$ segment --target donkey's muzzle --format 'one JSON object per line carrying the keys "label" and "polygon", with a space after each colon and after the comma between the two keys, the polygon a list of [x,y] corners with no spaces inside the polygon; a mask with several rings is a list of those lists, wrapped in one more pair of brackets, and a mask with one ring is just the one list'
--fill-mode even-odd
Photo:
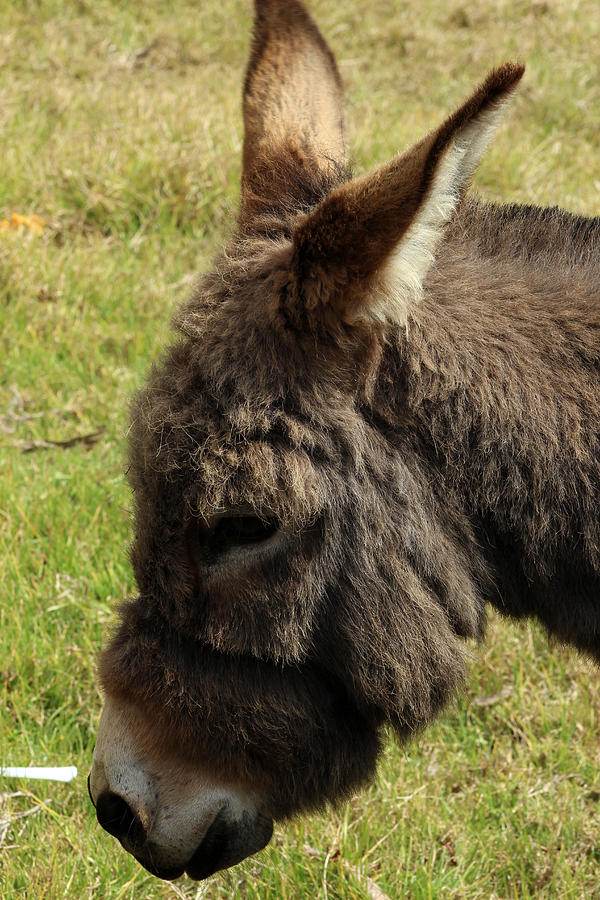
{"label": "donkey's muzzle", "polygon": [[193,880],[203,880],[219,870],[235,865],[246,857],[264,848],[271,838],[273,827],[273,821],[263,816],[253,819],[244,815],[240,821],[230,822],[226,816],[226,806],[220,811],[210,826],[200,844],[187,864],[175,867],[157,865],[143,825],[126,801],[116,793],[106,791],[97,798],[96,813],[99,824],[109,833],[120,841],[123,847],[134,856],[141,865],[154,875],[162,879],[171,880],[180,877],[185,871]]}

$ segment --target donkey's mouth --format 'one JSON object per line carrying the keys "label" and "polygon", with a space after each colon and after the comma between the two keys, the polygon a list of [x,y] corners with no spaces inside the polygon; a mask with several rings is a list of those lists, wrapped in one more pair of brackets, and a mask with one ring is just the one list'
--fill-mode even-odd
{"label": "donkey's mouth", "polygon": [[139,856],[135,856],[136,861],[152,875],[166,881],[172,881],[184,874],[185,870],[183,867],[171,868],[166,868],[162,869],[156,866],[149,860],[145,860]]}
{"label": "donkey's mouth", "polygon": [[273,820],[261,815],[254,819],[246,815],[232,825],[221,812],[213,822],[200,845],[186,866],[186,872],[191,879],[200,880],[207,878],[219,870],[231,867],[245,858],[258,852],[266,846],[271,838],[273,830]]}
{"label": "donkey's mouth", "polygon": [[229,834],[230,829],[220,813],[210,827],[203,840],[186,867],[187,874],[194,880],[203,880],[215,872],[232,864],[225,862],[228,856]]}

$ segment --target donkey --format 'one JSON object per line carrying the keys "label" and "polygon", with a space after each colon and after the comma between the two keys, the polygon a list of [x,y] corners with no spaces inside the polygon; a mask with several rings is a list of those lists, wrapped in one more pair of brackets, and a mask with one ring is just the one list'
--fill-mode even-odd
{"label": "donkey", "polygon": [[340,800],[373,775],[386,723],[405,740],[431,721],[465,679],[466,639],[482,637],[488,602],[509,617],[537,617],[554,637],[600,659],[600,222],[551,209],[490,205],[465,196],[471,178],[524,69],[510,62],[493,71],[461,107],[409,151],[361,178],[347,173],[341,81],[332,54],[300,0],[256,0],[256,22],[242,100],[245,128],[240,212],[235,236],[174,319],[179,338],[152,371],[133,406],[129,462],[136,526],[132,558],[139,594],[120,610],[120,623],[99,664],[105,699],[88,787],[100,823],[155,876],[204,878],[263,848],[275,821]]}

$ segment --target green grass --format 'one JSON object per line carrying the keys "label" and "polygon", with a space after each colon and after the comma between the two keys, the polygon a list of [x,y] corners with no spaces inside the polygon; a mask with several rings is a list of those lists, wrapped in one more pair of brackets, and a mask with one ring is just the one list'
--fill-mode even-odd
{"label": "green grass", "polygon": [[[273,843],[262,854],[200,886],[183,879],[174,886],[153,880],[97,826],[84,788],[101,704],[95,677],[95,658],[111,624],[114,605],[134,589],[126,550],[130,539],[130,497],[123,475],[128,400],[168,333],[169,316],[230,227],[237,197],[241,140],[239,92],[249,33],[250,0],[150,0],[142,4],[79,0],[8,0],[0,6],[0,220],[16,213],[41,215],[47,223],[43,237],[0,230],[0,551],[3,597],[0,606],[0,762],[11,764],[77,764],[81,774],[72,786],[0,780],[0,897],[59,898],[373,898],[375,883],[391,899],[591,898],[598,895],[600,881],[598,671],[571,652],[550,647],[539,630],[493,621],[486,646],[475,650],[470,682],[456,704],[420,739],[404,750],[390,742],[375,783],[340,809],[277,829]],[[310,6],[334,48],[347,86],[356,166],[359,171],[415,141],[458,103],[491,65],[512,57],[529,64],[525,82],[477,177],[477,187],[486,197],[562,205],[592,215],[600,205],[600,79],[598,69],[600,9],[596,0],[483,0],[479,3],[312,0]],[[51,444],[103,430],[95,442],[64,447]]]}

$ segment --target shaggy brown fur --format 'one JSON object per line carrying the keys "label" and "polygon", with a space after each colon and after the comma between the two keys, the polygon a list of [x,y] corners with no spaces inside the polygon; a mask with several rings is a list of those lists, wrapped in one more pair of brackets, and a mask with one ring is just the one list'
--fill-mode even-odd
{"label": "shaggy brown fur", "polygon": [[[174,321],[181,338],[156,366],[133,407],[129,470],[136,503],[136,536],[132,555],[140,596],[123,609],[121,627],[101,660],[105,690],[134,702],[150,715],[150,742],[163,743],[225,778],[266,791],[274,815],[283,816],[342,796],[372,773],[379,748],[379,731],[386,721],[405,738],[430,721],[465,677],[465,638],[482,636],[487,602],[509,615],[538,617],[552,634],[600,658],[600,437],[600,334],[599,223],[554,210],[491,206],[461,198],[480,154],[469,144],[512,91],[523,69],[509,64],[496,72],[443,126],[398,160],[352,182],[345,172],[339,78],[330,53],[300,2],[257,2],[257,27],[246,83],[242,211],[237,235]],[[409,294],[391,301],[397,262],[432,197],[443,205],[442,172],[451,163],[455,198],[443,235],[429,242],[436,257],[424,275],[421,300]]]}

